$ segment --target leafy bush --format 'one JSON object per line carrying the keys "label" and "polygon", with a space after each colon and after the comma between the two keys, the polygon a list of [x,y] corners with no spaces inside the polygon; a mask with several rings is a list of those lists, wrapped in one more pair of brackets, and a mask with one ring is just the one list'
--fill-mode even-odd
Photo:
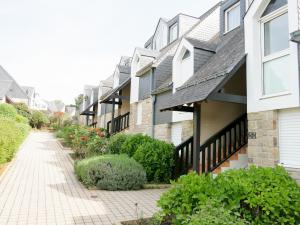
{"label": "leafy bush", "polygon": [[11,119],[15,120],[18,114],[17,111],[12,105],[8,104],[0,104],[0,116],[7,118],[11,118]]}
{"label": "leafy bush", "polygon": [[49,121],[47,117],[43,112],[39,111],[33,111],[32,113],[32,117],[30,121],[30,125],[34,128],[40,129],[42,126],[46,125]]}
{"label": "leafy bush", "polygon": [[75,172],[80,180],[87,186],[96,186],[100,189],[109,190],[113,191],[116,190],[136,190],[142,188],[146,180],[146,175],[144,170],[142,166],[133,159],[130,158],[125,155],[103,155],[84,159],[75,163]]}
{"label": "leafy bush", "polygon": [[229,210],[227,210],[222,207],[212,204],[208,204],[204,206],[202,205],[198,211],[189,218],[186,219],[186,224],[191,225],[244,225],[248,224],[247,222],[237,216],[232,214]]}
{"label": "leafy bush", "polygon": [[126,154],[130,157],[132,157],[135,153],[139,147],[139,146],[144,145],[149,142],[151,142],[154,140],[150,137],[142,134],[137,134],[133,135],[128,135],[126,139],[121,146],[120,153],[122,154]]}
{"label": "leafy bush", "polygon": [[87,151],[85,155],[87,157],[88,157],[96,155],[101,155],[107,152],[106,148],[107,146],[108,141],[107,138],[103,137],[95,136],[94,137],[90,139],[90,140],[87,144]]}
{"label": "leafy bush", "polygon": [[199,176],[194,173],[190,173],[189,175],[185,175],[180,177],[177,182],[173,182],[173,188],[168,191],[169,192],[164,193],[158,202],[158,206],[162,208],[164,215],[169,216],[174,216],[174,219],[180,223],[180,222],[184,221],[186,217],[193,214],[196,208],[201,204],[206,204],[212,198],[210,197],[214,195],[216,186],[215,188],[212,176]]}
{"label": "leafy bush", "polygon": [[[142,165],[145,169],[147,176],[147,180],[150,182],[162,182],[169,183],[171,178],[172,173],[174,150],[174,146],[165,142],[157,140],[152,139],[146,136],[138,137],[137,139],[146,141],[139,144],[136,142],[131,142],[131,138],[127,139],[129,143],[135,143],[131,146],[138,146],[138,147],[133,156],[134,159]],[[125,144],[121,147],[123,148]]]}
{"label": "leafy bush", "polygon": [[10,161],[14,155],[16,151],[25,138],[29,131],[29,127],[27,124],[23,123],[19,123],[13,119],[1,116],[0,117],[0,164],[2,164]]}
{"label": "leafy bush", "polygon": [[218,187],[218,199],[230,210],[239,213],[248,221],[255,224],[300,224],[300,188],[282,167],[270,168],[260,168],[252,167],[247,170],[234,170],[221,174],[216,178],[215,183]]}
{"label": "leafy bush", "polygon": [[112,154],[120,154],[121,150],[121,148],[123,144],[127,139],[130,135],[128,135],[123,133],[119,133],[110,137],[109,142],[107,148],[108,152]]}
{"label": "leafy bush", "polygon": [[32,116],[31,113],[31,112],[27,105],[23,103],[15,103],[13,106],[15,107],[19,115],[23,116],[23,117],[27,118],[28,121],[30,121]]}
{"label": "leafy bush", "polygon": [[300,224],[300,188],[282,167],[270,168],[262,168],[252,167],[248,169],[232,170],[219,174],[215,180],[210,176],[191,174],[182,177],[175,183],[173,188],[164,194],[159,201],[158,204],[162,209],[163,216],[173,217],[176,224],[185,224],[186,218],[190,218],[200,224],[201,216],[193,216],[197,211],[201,212],[210,202],[214,202],[219,208],[223,207],[228,210],[230,215],[238,215],[242,218],[249,224]]}

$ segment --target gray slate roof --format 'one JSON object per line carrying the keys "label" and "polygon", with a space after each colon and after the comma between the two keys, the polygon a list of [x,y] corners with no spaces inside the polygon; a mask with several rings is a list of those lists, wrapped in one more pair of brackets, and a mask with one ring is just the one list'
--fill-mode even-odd
{"label": "gray slate roof", "polygon": [[5,98],[3,97],[7,96],[11,98],[28,99],[28,97],[27,95],[14,79],[1,65],[0,68],[0,98]]}
{"label": "gray slate roof", "polygon": [[131,67],[130,66],[118,65],[117,66],[118,70],[119,68],[120,73],[130,74],[131,72]]}
{"label": "gray slate roof", "polygon": [[35,90],[35,88],[33,87],[26,86],[22,86],[22,88],[27,95],[29,97],[30,97],[34,94]]}
{"label": "gray slate roof", "polygon": [[115,88],[109,91],[103,95],[102,95],[100,99],[100,103],[104,103],[110,100],[111,96],[116,93],[123,89],[125,87],[129,84],[130,84],[131,80],[131,77],[128,77],[127,79],[118,86]]}
{"label": "gray slate roof", "polygon": [[207,42],[199,40],[192,38],[186,38],[187,41],[195,48],[201,49],[209,51],[215,52],[216,48],[217,48],[217,44],[214,40]]}
{"label": "gray slate roof", "polygon": [[234,30],[222,37],[214,55],[210,59],[207,63],[203,66],[183,85],[176,90],[171,99],[167,102],[161,110],[165,110],[191,103],[198,102],[205,100],[222,82],[228,78],[243,64],[245,59],[244,42],[244,32],[242,28],[237,28],[239,29]]}

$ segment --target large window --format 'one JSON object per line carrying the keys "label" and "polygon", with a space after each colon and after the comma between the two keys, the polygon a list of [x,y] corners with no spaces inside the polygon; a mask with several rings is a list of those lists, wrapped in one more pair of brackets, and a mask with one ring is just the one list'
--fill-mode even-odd
{"label": "large window", "polygon": [[237,3],[225,11],[225,32],[228,32],[239,26],[240,26],[240,3]]}
{"label": "large window", "polygon": [[169,39],[170,43],[174,41],[178,38],[178,23],[176,23],[170,27],[169,32]]}
{"label": "large window", "polygon": [[288,13],[285,11],[280,14],[272,15],[266,19],[262,18],[262,38],[263,46],[262,51],[263,83],[263,95],[270,95],[288,91],[289,59],[289,41],[288,18]]}

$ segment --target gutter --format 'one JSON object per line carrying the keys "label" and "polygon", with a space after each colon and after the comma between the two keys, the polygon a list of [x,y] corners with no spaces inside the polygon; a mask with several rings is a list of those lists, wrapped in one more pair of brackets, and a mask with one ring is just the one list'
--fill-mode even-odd
{"label": "gutter", "polygon": [[[156,95],[155,95],[151,93],[151,98],[152,110],[152,118],[151,133],[151,137],[154,138],[155,136],[155,128],[156,112]],[[154,75],[155,70],[153,67],[152,69],[150,78],[151,82],[150,88],[151,92],[154,88],[154,82],[155,84]]]}

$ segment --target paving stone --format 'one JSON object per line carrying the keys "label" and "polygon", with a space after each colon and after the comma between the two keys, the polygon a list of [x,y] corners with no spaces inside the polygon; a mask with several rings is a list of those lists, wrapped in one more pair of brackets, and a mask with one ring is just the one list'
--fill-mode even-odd
{"label": "paving stone", "polygon": [[[53,224],[57,225],[86,224],[113,224],[124,219],[128,220],[135,219],[137,212],[136,203],[138,203],[138,214],[142,213],[148,215],[157,211],[156,202],[164,190],[119,191],[115,192],[91,190],[87,190],[83,185],[79,183],[75,176],[72,163],[66,152],[60,148],[56,140],[52,134],[45,132],[32,132],[22,146],[7,171],[0,178],[0,224],[9,224],[48,225]],[[91,196],[97,196],[95,199]]]}

